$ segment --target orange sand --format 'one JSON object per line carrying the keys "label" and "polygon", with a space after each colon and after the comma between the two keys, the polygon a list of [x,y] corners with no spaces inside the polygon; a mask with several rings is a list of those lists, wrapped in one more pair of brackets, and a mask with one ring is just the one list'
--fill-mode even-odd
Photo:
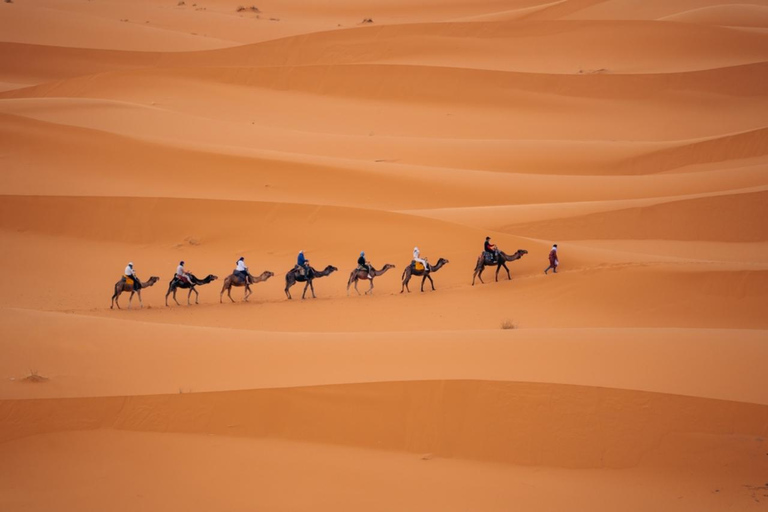
{"label": "orange sand", "polygon": [[[254,13],[231,1],[16,0],[0,4],[0,415],[0,510],[122,510],[247,511],[763,510],[768,500],[768,113],[768,3],[719,0],[393,0],[265,0]],[[340,271],[315,282],[317,299],[284,299],[284,275],[302,248],[317,268],[332,264]],[[112,286],[130,260],[144,280],[155,274],[161,282],[143,291],[144,309],[108,309]],[[221,283],[242,254],[255,274],[271,269],[276,277],[256,285],[250,301],[218,302]],[[165,306],[164,292],[180,258],[199,278],[213,272],[220,280],[199,288],[200,304]],[[400,276],[416,244],[433,263],[442,256],[450,262],[433,276],[437,289],[400,294]],[[529,251],[495,282],[492,267],[471,287],[473,268],[486,234],[507,253]],[[346,282],[361,249],[378,268],[389,262],[397,267],[377,280],[373,295],[347,295]],[[560,273],[544,276],[550,244],[560,244]]]}

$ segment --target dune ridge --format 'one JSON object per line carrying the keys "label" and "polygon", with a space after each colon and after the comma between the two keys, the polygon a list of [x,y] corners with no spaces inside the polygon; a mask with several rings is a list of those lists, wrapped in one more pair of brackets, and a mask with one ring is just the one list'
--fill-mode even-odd
{"label": "dune ridge", "polygon": [[[160,396],[19,401],[0,402],[0,414],[21,420],[21,431],[7,424],[2,442],[23,436],[70,430],[109,429],[275,438],[431,454],[437,456],[530,465],[579,468],[634,467],[669,432],[740,437],[765,437],[768,427],[768,407],[763,406],[613,390],[546,385],[494,382],[435,381],[391,383],[233,392],[221,394],[195,393]],[[499,402],[508,404],[517,410],[513,417],[497,408]],[[483,437],[462,435],[462,431],[483,432]],[[28,431],[29,424],[41,426],[37,430]],[[581,414],[586,407],[593,412],[587,416]],[[605,431],[595,425],[610,425]]]}

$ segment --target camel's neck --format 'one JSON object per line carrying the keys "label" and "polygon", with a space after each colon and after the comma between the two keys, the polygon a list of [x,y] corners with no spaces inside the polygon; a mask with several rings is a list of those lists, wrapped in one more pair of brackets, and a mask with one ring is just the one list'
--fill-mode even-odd
{"label": "camel's neck", "polygon": [[322,271],[317,271],[313,269],[313,273],[312,274],[313,278],[316,278],[328,276],[331,272],[331,270],[330,269],[326,269]]}
{"label": "camel's neck", "polygon": [[378,276],[382,275],[388,271],[389,269],[393,268],[391,265],[387,264],[380,270],[375,270],[374,268],[373,272],[372,272],[374,276]]}
{"label": "camel's neck", "polygon": [[440,261],[435,265],[430,267],[430,271],[434,272],[439,270],[445,263],[444,261]]}
{"label": "camel's neck", "polygon": [[505,261],[514,261],[521,258],[522,254],[518,252],[517,252],[512,255],[508,255],[502,252],[501,254]]}

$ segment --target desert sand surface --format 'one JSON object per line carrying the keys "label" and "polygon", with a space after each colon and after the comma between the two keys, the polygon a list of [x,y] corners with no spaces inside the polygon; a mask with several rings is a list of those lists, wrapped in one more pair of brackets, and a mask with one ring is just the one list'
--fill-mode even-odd
{"label": "desert sand surface", "polygon": [[[735,0],[265,0],[254,5],[224,0],[13,0],[0,7],[0,511],[182,510],[187,511],[530,511],[767,510],[768,499],[768,1]],[[298,283],[285,298],[285,275],[303,249],[314,267],[339,270],[314,282],[316,299]],[[221,285],[242,255],[253,274],[275,273],[244,302],[242,287],[220,297]],[[180,259],[194,275],[219,279],[198,287],[200,303],[188,305],[185,289],[166,305],[165,293]],[[497,275],[490,266],[473,285],[473,271],[486,235],[505,252],[528,251]],[[130,260],[141,279],[160,278],[128,307],[127,293],[110,309],[113,286]],[[402,294],[401,276],[416,245],[432,264],[447,259],[423,290],[416,276]],[[346,286],[361,249],[376,268],[396,265],[359,294]],[[544,275],[553,242],[559,246],[560,271]]]}

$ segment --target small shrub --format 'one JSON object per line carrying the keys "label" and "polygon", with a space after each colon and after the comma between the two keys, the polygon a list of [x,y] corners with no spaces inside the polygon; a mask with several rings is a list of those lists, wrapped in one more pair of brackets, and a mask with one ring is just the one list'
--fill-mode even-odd
{"label": "small shrub", "polygon": [[13,3],[13,0],[4,0],[5,3]]}
{"label": "small shrub", "polygon": [[238,12],[243,12],[247,11],[256,13],[260,13],[261,12],[259,8],[255,6],[246,7],[241,5],[235,10]]}
{"label": "small shrub", "polygon": [[184,0],[180,0],[177,4],[177,6],[185,6],[186,4]]}
{"label": "small shrub", "polygon": [[361,23],[364,24],[366,24],[373,23],[373,19],[371,18],[364,18]]}
{"label": "small shrub", "polygon": [[40,383],[49,380],[48,378],[43,376],[39,375],[38,371],[30,369],[28,375],[21,380],[32,383]]}
{"label": "small shrub", "polygon": [[516,326],[511,320],[507,319],[501,323],[501,329],[506,330],[514,329],[517,327]]}

